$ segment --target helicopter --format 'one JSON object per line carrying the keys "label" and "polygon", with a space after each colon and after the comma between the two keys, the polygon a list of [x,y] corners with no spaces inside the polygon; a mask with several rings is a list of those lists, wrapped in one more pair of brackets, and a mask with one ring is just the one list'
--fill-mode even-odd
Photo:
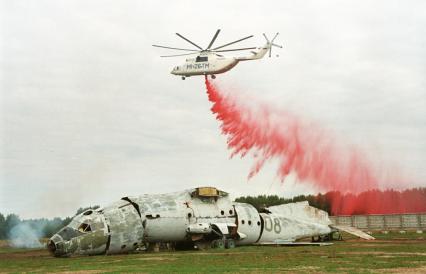
{"label": "helicopter", "polygon": [[[216,79],[216,74],[220,74],[228,71],[235,67],[240,61],[244,61],[255,60],[263,58],[269,50],[269,58],[272,54],[272,47],[282,48],[283,46],[273,43],[279,34],[278,32],[270,41],[264,32],[263,35],[266,40],[266,45],[259,47],[250,47],[240,48],[224,49],[227,47],[253,37],[253,34],[229,43],[215,47],[213,45],[221,30],[219,28],[214,35],[208,46],[204,49],[195,43],[178,33],[175,34],[198,49],[179,48],[159,45],[151,45],[154,47],[188,52],[190,53],[167,55],[163,55],[159,57],[174,57],[196,55],[195,57],[187,58],[184,64],[176,66],[172,69],[171,74],[179,76],[184,80],[187,77],[199,75],[210,75],[212,79]],[[252,54],[248,56],[232,57],[227,57],[220,54],[224,52],[244,51],[249,49]]]}

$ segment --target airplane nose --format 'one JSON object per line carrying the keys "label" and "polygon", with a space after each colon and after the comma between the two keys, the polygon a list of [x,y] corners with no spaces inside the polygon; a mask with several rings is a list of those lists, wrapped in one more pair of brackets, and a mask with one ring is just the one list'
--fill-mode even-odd
{"label": "airplane nose", "polygon": [[56,244],[51,240],[49,240],[47,244],[47,247],[49,251],[53,254],[55,254],[57,247],[56,249]]}
{"label": "airplane nose", "polygon": [[59,257],[65,255],[63,240],[61,236],[57,234],[56,234],[50,238],[47,244],[47,247],[48,249],[54,256]]}

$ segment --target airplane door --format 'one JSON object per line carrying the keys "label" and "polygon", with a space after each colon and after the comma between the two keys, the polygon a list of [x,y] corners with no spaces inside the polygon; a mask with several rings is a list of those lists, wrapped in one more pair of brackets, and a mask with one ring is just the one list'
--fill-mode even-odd
{"label": "airplane door", "polygon": [[260,216],[258,212],[252,205],[244,203],[235,203],[234,205],[237,216],[237,230],[239,235],[241,239],[237,241],[238,246],[239,245],[255,243],[259,238],[261,234],[262,226]]}

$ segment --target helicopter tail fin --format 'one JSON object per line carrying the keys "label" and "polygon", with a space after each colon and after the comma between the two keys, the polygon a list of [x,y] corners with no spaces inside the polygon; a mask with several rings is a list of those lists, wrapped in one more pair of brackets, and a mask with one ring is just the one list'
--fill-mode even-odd
{"label": "helicopter tail fin", "polygon": [[263,35],[265,38],[267,42],[267,46],[269,50],[269,57],[273,56],[272,55],[272,47],[284,48],[282,47],[284,46],[279,45],[274,43],[275,40],[279,34],[278,31],[273,38],[272,40],[269,40],[265,33],[263,33]]}

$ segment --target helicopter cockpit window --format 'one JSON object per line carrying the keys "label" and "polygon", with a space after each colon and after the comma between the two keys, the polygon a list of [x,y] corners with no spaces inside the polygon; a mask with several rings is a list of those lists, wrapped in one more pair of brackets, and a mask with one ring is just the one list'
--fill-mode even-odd
{"label": "helicopter cockpit window", "polygon": [[208,61],[208,57],[206,56],[197,56],[196,58],[196,62],[207,62]]}
{"label": "helicopter cockpit window", "polygon": [[91,228],[89,224],[83,223],[78,227],[78,230],[81,232],[90,232],[91,230]]}

